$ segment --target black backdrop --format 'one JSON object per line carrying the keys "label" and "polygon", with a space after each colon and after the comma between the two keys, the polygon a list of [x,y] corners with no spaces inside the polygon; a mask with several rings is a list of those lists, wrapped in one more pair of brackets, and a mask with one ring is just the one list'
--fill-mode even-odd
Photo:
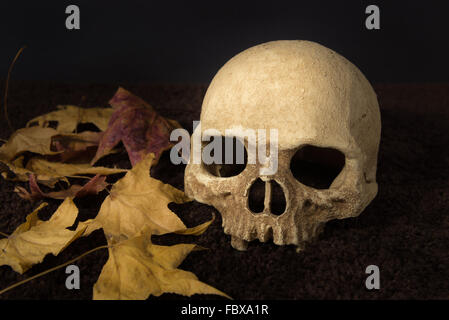
{"label": "black backdrop", "polygon": [[[0,5],[0,78],[5,78],[9,64],[19,48],[24,45],[28,47],[14,70],[13,79],[22,79],[89,82],[172,82],[180,83],[193,82],[209,82],[217,70],[233,55],[255,44],[277,39],[304,39],[318,42],[339,52],[358,66],[371,81],[394,82],[448,81],[449,64],[447,60],[449,53],[447,36],[449,5],[433,1],[342,1],[260,1],[139,1],[135,0],[111,1],[31,1],[3,0]],[[81,12],[81,30],[67,30],[65,26],[65,7],[70,4],[78,5]],[[381,30],[366,30],[365,25],[365,7],[370,4],[376,4],[380,7]]]}

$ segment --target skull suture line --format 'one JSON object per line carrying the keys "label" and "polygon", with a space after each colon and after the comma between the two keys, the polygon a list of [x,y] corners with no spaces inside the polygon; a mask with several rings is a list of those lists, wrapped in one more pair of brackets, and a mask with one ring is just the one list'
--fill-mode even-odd
{"label": "skull suture line", "polygon": [[[202,164],[188,163],[185,176],[186,194],[200,202],[214,206],[221,213],[225,233],[231,235],[231,245],[238,250],[246,250],[248,242],[257,239],[264,242],[272,238],[275,244],[282,245],[293,244],[302,249],[304,244],[317,236],[326,222],[332,219],[341,219],[359,215],[377,194],[376,169],[381,126],[379,109],[376,95],[368,81],[356,67],[343,57],[331,50],[310,41],[275,41],[253,47],[239,54],[226,63],[215,76],[208,89],[203,102],[201,114],[201,132],[214,128],[221,132],[233,127],[236,131],[248,128],[269,130],[274,128],[278,130],[278,170],[274,175],[260,176],[260,164],[247,164],[243,171],[224,176]],[[251,210],[249,198],[252,188],[263,180],[265,185],[265,200],[262,210]],[[312,164],[335,171],[326,185],[315,185],[307,179],[314,173]],[[280,186],[286,206],[280,215],[272,213],[272,186]]]}

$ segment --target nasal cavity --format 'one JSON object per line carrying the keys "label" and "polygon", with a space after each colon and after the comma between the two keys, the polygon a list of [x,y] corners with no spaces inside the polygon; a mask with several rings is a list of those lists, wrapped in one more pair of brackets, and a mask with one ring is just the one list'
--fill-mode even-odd
{"label": "nasal cavity", "polygon": [[265,206],[269,206],[269,211],[274,215],[280,215],[284,213],[286,208],[286,200],[285,195],[282,188],[276,181],[272,180],[265,182],[258,178],[252,185],[249,190],[248,203],[249,209],[254,213],[259,213],[264,212]]}
{"label": "nasal cavity", "polygon": [[271,195],[270,210],[272,214],[276,215],[280,215],[285,212],[286,206],[286,202],[285,195],[282,188],[276,181],[272,180],[270,181],[271,189]]}
{"label": "nasal cavity", "polygon": [[248,202],[248,206],[250,210],[254,213],[259,213],[263,212],[264,208],[265,190],[265,182],[263,182],[259,177],[252,185],[249,190]]}

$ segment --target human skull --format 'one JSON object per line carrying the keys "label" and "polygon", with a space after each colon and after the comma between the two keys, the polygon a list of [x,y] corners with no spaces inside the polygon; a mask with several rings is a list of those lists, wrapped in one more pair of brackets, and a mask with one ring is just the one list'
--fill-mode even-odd
{"label": "human skull", "polygon": [[[363,74],[350,62],[335,52],[317,43],[306,41],[274,41],[255,46],[236,55],[220,69],[210,84],[203,101],[201,113],[201,127],[196,128],[192,137],[213,128],[223,133],[230,128],[248,149],[248,140],[237,135],[247,129],[278,129],[278,171],[271,175],[260,175],[260,169],[266,164],[256,163],[247,163],[243,170],[237,170],[232,174],[222,175],[220,170],[231,165],[226,164],[211,170],[210,165],[190,161],[185,172],[185,193],[200,202],[214,206],[221,213],[224,232],[231,236],[231,245],[238,250],[246,250],[248,242],[257,239],[264,242],[272,238],[276,245],[295,244],[300,251],[307,242],[315,238],[329,220],[358,216],[377,194],[376,169],[381,126],[379,108],[375,92]],[[251,209],[250,195],[256,183],[265,185],[263,208],[258,210]],[[280,202],[284,201],[284,209],[276,213],[272,211],[274,185],[279,190]],[[309,178],[315,174],[329,180],[324,184],[316,184]]]}

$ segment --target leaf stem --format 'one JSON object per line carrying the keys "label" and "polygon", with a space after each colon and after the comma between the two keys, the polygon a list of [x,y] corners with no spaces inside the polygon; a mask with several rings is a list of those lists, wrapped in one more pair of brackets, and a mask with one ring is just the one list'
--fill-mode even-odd
{"label": "leaf stem", "polygon": [[85,256],[89,254],[99,250],[108,248],[110,246],[106,245],[104,245],[92,249],[84,253],[79,256],[64,263],[60,265],[54,267],[35,275],[31,277],[18,282],[2,290],[0,290],[0,295],[12,289],[44,275],[51,272],[59,269],[75,262]]}
{"label": "leaf stem", "polygon": [[22,46],[24,47],[20,48],[13,60],[9,68],[8,72],[5,86],[4,103],[4,115],[7,121],[9,127],[12,132],[14,132],[14,129],[12,125],[8,116],[7,107],[7,100],[8,92],[10,77],[12,70],[16,61],[22,52],[26,47],[27,46]]}
{"label": "leaf stem", "polygon": [[1,232],[0,231],[0,235],[5,237],[7,238],[10,236],[8,234]]}

